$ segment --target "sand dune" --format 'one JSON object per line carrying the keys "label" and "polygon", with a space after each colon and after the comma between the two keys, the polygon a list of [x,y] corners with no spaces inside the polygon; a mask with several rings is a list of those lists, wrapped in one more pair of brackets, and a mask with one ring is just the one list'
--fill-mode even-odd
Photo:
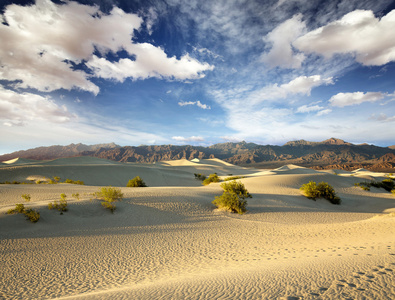
{"label": "sand dune", "polygon": [[[0,166],[0,181],[25,180],[31,176],[57,176],[85,181],[88,185],[56,184],[0,185],[0,299],[45,299],[49,298],[70,299],[393,299],[395,295],[395,196],[376,187],[367,192],[353,185],[364,180],[366,176],[380,179],[383,174],[362,171],[337,173],[312,170],[289,165],[273,170],[259,170],[236,167],[218,160],[180,161],[164,162],[150,165],[126,163],[117,163],[87,158],[73,158],[33,164]],[[237,215],[214,209],[211,201],[222,192],[220,184],[201,185],[194,177],[193,173],[209,174],[214,172],[224,177],[230,174],[244,176],[241,180],[253,196],[248,202],[248,212],[244,215]],[[301,195],[299,187],[310,180],[329,182],[342,199],[342,205],[333,205],[324,199],[310,200]],[[102,185],[120,185],[126,199],[118,204],[114,215],[105,209],[90,195]],[[31,202],[24,205],[40,210],[41,218],[35,225],[27,221],[21,215],[5,215],[6,211],[22,201],[21,194],[31,194]],[[61,193],[67,193],[70,210],[62,215],[46,208],[48,202],[58,199]],[[127,180],[140,175],[150,188],[125,188]],[[81,200],[72,197],[72,193],[80,193]]]}

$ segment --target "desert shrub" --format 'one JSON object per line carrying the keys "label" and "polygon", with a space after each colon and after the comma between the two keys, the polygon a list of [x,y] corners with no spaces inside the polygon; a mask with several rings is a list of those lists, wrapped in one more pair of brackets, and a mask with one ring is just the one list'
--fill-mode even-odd
{"label": "desert shrub", "polygon": [[307,198],[315,200],[315,199],[320,197],[319,190],[318,190],[316,182],[312,181],[310,181],[310,182],[301,186],[300,190],[302,190]]}
{"label": "desert shrub", "polygon": [[207,178],[203,180],[202,184],[204,185],[208,185],[213,182],[219,182],[220,180],[217,174],[215,173],[211,174],[207,177]]}
{"label": "desert shrub", "polygon": [[60,177],[56,176],[53,178],[56,183],[58,183],[60,181]]}
{"label": "desert shrub", "polygon": [[391,192],[394,196],[395,194],[395,189],[391,190]]}
{"label": "desert shrub", "polygon": [[228,181],[240,179],[245,178],[245,176],[230,176],[232,177],[227,177],[224,179],[222,180],[224,181]]}
{"label": "desert shrub", "polygon": [[26,219],[30,220],[32,223],[36,223],[40,218],[40,213],[38,211],[31,209],[26,209],[24,213],[26,217]]}
{"label": "desert shrub", "polygon": [[7,211],[7,214],[14,214],[21,213],[25,215],[27,219],[34,223],[35,223],[40,219],[40,215],[38,211],[31,209],[26,209],[24,206],[24,204],[16,204],[16,205],[15,209],[11,209]]}
{"label": "desert shrub", "polygon": [[203,174],[199,173],[194,173],[195,179],[203,181],[204,180],[208,177],[207,176]]}
{"label": "desert shrub", "polygon": [[95,196],[105,201],[102,204],[102,206],[108,209],[113,213],[117,207],[112,203],[118,201],[122,201],[124,195],[123,194],[119,188],[109,187],[102,187],[99,192],[95,192]]}
{"label": "desert shrub", "polygon": [[73,184],[84,185],[84,182],[80,180],[74,181],[76,180],[67,179],[63,182],[66,183]]}
{"label": "desert shrub", "polygon": [[30,194],[23,194],[20,196],[24,199],[25,199],[26,202],[28,202],[32,199],[31,198]]}
{"label": "desert shrub", "polygon": [[147,186],[143,180],[138,176],[136,176],[136,177],[128,181],[127,185],[125,186],[130,187],[147,187]]}
{"label": "desert shrub", "polygon": [[60,214],[64,214],[62,213],[68,211],[67,204],[68,206],[67,202],[66,198],[67,198],[66,194],[62,193],[60,196],[61,198],[59,201],[59,202],[55,200],[52,204],[52,202],[48,204],[48,209],[53,210],[51,209],[55,209],[61,212],[60,213]]}
{"label": "desert shrub", "polygon": [[73,197],[77,200],[79,201],[80,199],[80,194],[78,193],[73,193],[72,196]]}
{"label": "desert shrub", "polygon": [[230,211],[235,213],[242,214],[246,212],[247,200],[244,199],[253,197],[249,193],[245,187],[243,183],[234,181],[226,182],[220,185],[224,191],[222,195],[215,197],[215,201],[211,202],[219,208],[226,209]]}
{"label": "desert shrub", "polygon": [[329,201],[333,204],[339,204],[341,203],[341,199],[336,195],[334,188],[327,183],[326,182],[322,182],[317,185],[314,181],[311,181],[307,184],[303,184],[301,188],[300,188],[304,193],[306,197],[315,200],[321,197]]}
{"label": "desert shrub", "polygon": [[355,185],[360,187],[364,189],[369,191],[371,186],[378,188],[382,188],[389,192],[392,192],[393,189],[395,189],[395,183],[394,179],[390,178],[388,178],[381,181],[374,181],[368,182],[356,183]]}
{"label": "desert shrub", "polygon": [[24,213],[25,209],[24,204],[16,204],[16,205],[15,209],[11,209],[7,211],[7,214],[11,214]]}

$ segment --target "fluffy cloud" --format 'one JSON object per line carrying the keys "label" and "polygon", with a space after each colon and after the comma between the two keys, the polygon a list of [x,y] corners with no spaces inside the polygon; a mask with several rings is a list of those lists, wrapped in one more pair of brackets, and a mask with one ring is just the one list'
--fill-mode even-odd
{"label": "fluffy cloud", "polygon": [[299,14],[281,24],[268,34],[264,39],[267,42],[271,43],[272,47],[270,51],[262,55],[262,61],[268,66],[272,68],[274,67],[291,68],[300,68],[301,65],[305,57],[302,53],[294,54],[291,44],[298,37],[302,34],[305,29],[305,23],[301,21],[302,16]]}
{"label": "fluffy cloud", "polygon": [[384,122],[394,122],[395,120],[395,115],[391,117],[390,117],[383,113],[382,113],[378,115],[374,114],[369,118],[372,120]]}
{"label": "fluffy cloud", "polygon": [[393,10],[386,15],[379,19],[375,17],[372,11],[362,10],[356,10],[345,15],[339,20],[332,22],[327,25],[314,30],[299,38],[292,44],[301,51],[311,53],[317,53],[329,57],[337,53],[351,53],[356,55],[356,60],[364,65],[382,65],[395,60],[395,10]]}
{"label": "fluffy cloud", "polygon": [[300,76],[289,82],[281,85],[275,84],[268,86],[256,91],[251,94],[252,103],[255,104],[265,101],[270,100],[283,99],[296,94],[305,95],[310,95],[312,89],[317,86],[324,85],[333,84],[332,78],[323,78],[319,75],[308,76]]}
{"label": "fluffy cloud", "polygon": [[62,123],[70,121],[72,119],[76,118],[76,116],[70,113],[65,106],[58,106],[51,98],[29,93],[17,93],[10,90],[7,90],[0,86],[0,119],[3,123],[3,125],[9,126],[21,126],[27,124],[25,122],[41,120],[48,121],[54,123]]}
{"label": "fluffy cloud", "polygon": [[[97,94],[100,88],[89,80],[92,75],[75,66],[86,62],[87,66],[93,69],[93,76],[122,81],[126,78],[145,79],[150,77],[165,78],[180,80],[199,78],[204,76],[203,71],[212,70],[212,66],[201,63],[186,54],[179,59],[167,56],[164,50],[147,43],[139,44],[131,42],[135,31],[141,28],[143,19],[134,14],[129,14],[116,7],[107,15],[103,14],[97,6],[89,6],[70,1],[60,5],[55,4],[49,0],[36,0],[35,5],[27,6],[10,5],[6,7],[3,18],[7,23],[0,23],[0,38],[2,42],[0,46],[0,79],[10,81],[18,81],[18,86],[24,88],[34,88],[40,91],[48,92],[63,88],[68,90],[77,88]],[[126,50],[134,59],[122,59],[114,63],[102,58],[109,52],[116,53],[121,50]],[[96,49],[102,57],[93,55]]]}
{"label": "fluffy cloud", "polygon": [[203,109],[211,109],[211,107],[206,104],[202,104],[199,100],[197,101],[182,101],[178,102],[178,105],[181,106],[195,105]]}
{"label": "fluffy cloud", "polygon": [[383,99],[386,95],[380,92],[369,92],[365,93],[361,92],[355,92],[353,93],[339,93],[331,97],[329,101],[332,106],[342,107],[359,104],[366,102],[375,102]]}
{"label": "fluffy cloud", "polygon": [[184,136],[173,136],[172,139],[180,142],[189,142],[193,141],[196,142],[200,142],[204,141],[204,138],[200,136],[182,137]]}

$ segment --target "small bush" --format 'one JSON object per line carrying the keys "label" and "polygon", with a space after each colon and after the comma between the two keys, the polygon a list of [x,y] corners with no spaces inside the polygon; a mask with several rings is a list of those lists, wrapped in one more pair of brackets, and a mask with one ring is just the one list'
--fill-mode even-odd
{"label": "small bush", "polygon": [[26,202],[28,202],[32,199],[31,198],[30,194],[23,194],[20,196],[24,199],[25,199]]}
{"label": "small bush", "polygon": [[391,192],[394,196],[395,194],[395,189],[391,190]]}
{"label": "small bush", "polygon": [[365,190],[370,190],[370,187],[382,188],[389,192],[392,192],[393,189],[395,189],[395,183],[394,179],[390,178],[388,178],[381,181],[374,181],[368,182],[356,183],[355,185],[360,187]]}
{"label": "small bush", "polygon": [[130,187],[147,187],[147,186],[143,180],[138,176],[136,176],[136,177],[128,181],[127,185],[125,186]]}
{"label": "small bush", "polygon": [[37,223],[40,218],[40,213],[38,211],[31,209],[26,209],[24,213],[26,217],[26,219],[30,220],[33,223]]}
{"label": "small bush", "polygon": [[124,195],[123,194],[119,188],[107,187],[102,187],[99,192],[95,192],[95,196],[105,201],[102,204],[102,206],[108,209],[113,213],[117,207],[112,203],[118,201],[122,201]]}
{"label": "small bush", "polygon": [[73,192],[72,197],[79,201],[80,199],[80,194],[78,193],[74,193]]}
{"label": "small bush", "polygon": [[16,204],[16,205],[15,209],[11,209],[7,211],[7,214],[11,214],[24,213],[25,209],[24,204]]}
{"label": "small bush", "polygon": [[68,211],[67,205],[68,206],[66,198],[67,197],[66,194],[62,193],[60,196],[61,198],[59,201],[59,202],[55,200],[52,204],[52,202],[48,204],[48,209],[53,210],[51,209],[55,209],[61,212],[60,213],[60,214],[64,214],[62,213]]}
{"label": "small bush", "polygon": [[228,181],[240,179],[245,178],[245,176],[230,176],[232,177],[227,177],[224,179],[222,180],[224,181]]}
{"label": "small bush", "polygon": [[194,173],[195,179],[203,181],[204,180],[208,177],[207,176],[203,174],[199,173]]}
{"label": "small bush", "polygon": [[245,198],[253,198],[249,193],[245,187],[243,183],[234,181],[226,182],[220,185],[224,191],[222,195],[215,197],[215,201],[211,202],[219,208],[223,208],[235,213],[242,214],[246,212],[247,200],[246,202]]}
{"label": "small bush", "polygon": [[53,178],[56,183],[59,183],[60,179],[60,177],[56,176]]}
{"label": "small bush", "polygon": [[27,219],[34,223],[35,223],[40,219],[40,215],[38,211],[31,209],[26,209],[24,206],[24,204],[16,204],[16,205],[15,209],[11,209],[7,211],[7,214],[14,214],[21,213],[25,215]]}
{"label": "small bush", "polygon": [[307,184],[303,184],[301,188],[300,188],[304,193],[306,197],[315,200],[320,197],[324,198],[329,201],[333,204],[339,204],[341,203],[341,199],[336,195],[334,188],[327,183],[326,182],[322,182],[317,185],[314,181],[311,181]]}
{"label": "small bush", "polygon": [[67,179],[63,182],[66,183],[73,184],[84,185],[84,182],[80,180],[75,181],[70,179]]}
{"label": "small bush", "polygon": [[204,185],[208,185],[213,182],[220,182],[220,180],[217,174],[215,172],[214,174],[210,174],[207,178],[203,180],[202,184]]}

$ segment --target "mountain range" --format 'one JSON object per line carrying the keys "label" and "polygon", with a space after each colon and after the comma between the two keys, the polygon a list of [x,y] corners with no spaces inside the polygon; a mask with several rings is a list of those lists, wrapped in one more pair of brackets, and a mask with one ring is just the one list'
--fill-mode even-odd
{"label": "mountain range", "polygon": [[170,145],[156,145],[126,146],[122,147],[113,143],[93,145],[73,144],[66,146],[59,146],[41,147],[12,153],[0,156],[0,162],[16,158],[44,160],[76,156],[90,156],[122,162],[152,163],[160,161],[182,159],[199,159],[218,158],[236,165],[263,168],[275,168],[289,163],[316,169],[336,169],[353,170],[359,168],[364,168],[376,171],[395,172],[395,146],[382,147],[366,144],[352,144],[336,138],[331,138],[321,142],[312,142],[301,140],[288,142],[282,146],[270,145],[261,145],[245,142],[233,143],[229,142],[217,144],[207,147],[186,145],[182,146]]}

